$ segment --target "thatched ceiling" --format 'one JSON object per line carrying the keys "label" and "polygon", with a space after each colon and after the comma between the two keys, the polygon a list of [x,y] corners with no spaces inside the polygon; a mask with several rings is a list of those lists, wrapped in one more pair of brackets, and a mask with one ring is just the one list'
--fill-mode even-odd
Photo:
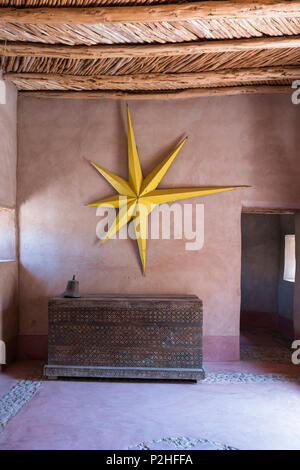
{"label": "thatched ceiling", "polygon": [[21,92],[70,96],[81,96],[84,91],[90,96],[97,96],[101,93],[107,96],[130,96],[135,93],[157,97],[171,92],[173,96],[184,96],[208,93],[229,93],[267,91],[287,91],[292,81],[300,78],[300,1],[250,0],[200,1],[141,0],[0,0],[0,57],[4,78],[13,82]]}

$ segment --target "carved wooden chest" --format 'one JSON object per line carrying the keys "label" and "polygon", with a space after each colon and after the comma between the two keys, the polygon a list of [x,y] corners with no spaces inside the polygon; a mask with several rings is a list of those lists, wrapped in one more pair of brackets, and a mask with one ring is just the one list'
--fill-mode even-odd
{"label": "carved wooden chest", "polygon": [[180,379],[196,380],[204,378],[204,372],[202,368],[202,302],[197,296],[94,295],[88,295],[77,299],[63,298],[59,297],[50,299],[48,304],[49,328],[48,364],[44,369],[45,375],[52,379],[61,376],[129,378]]}

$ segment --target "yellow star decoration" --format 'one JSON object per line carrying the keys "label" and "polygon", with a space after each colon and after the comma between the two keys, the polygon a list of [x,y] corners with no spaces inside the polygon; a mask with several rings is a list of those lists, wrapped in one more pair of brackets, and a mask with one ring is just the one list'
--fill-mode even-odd
{"label": "yellow star decoration", "polygon": [[245,187],[243,186],[226,186],[220,187],[216,186],[206,187],[161,189],[157,189],[157,187],[181,148],[185,142],[186,138],[151,172],[144,179],[142,173],[128,106],[127,107],[128,137],[128,162],[129,182],[91,161],[90,162],[107,181],[114,187],[118,194],[86,205],[91,206],[113,207],[120,209],[106,236],[101,243],[102,244],[115,234],[126,224],[133,219],[143,271],[145,275],[146,257],[146,247],[148,216],[156,205],[182,199],[190,198]]}

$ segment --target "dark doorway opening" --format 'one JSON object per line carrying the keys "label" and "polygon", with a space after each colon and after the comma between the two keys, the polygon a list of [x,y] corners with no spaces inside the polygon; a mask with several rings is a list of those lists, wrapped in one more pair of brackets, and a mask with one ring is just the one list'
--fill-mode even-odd
{"label": "dark doorway opening", "polygon": [[240,319],[241,341],[241,357],[245,359],[253,359],[253,356],[267,354],[272,355],[281,354],[280,346],[285,348],[294,338],[294,297],[293,260],[295,263],[295,251],[293,243],[295,243],[295,218],[293,214],[270,214],[264,213],[260,214],[244,213],[241,220],[242,240],[241,289],[241,315]]}

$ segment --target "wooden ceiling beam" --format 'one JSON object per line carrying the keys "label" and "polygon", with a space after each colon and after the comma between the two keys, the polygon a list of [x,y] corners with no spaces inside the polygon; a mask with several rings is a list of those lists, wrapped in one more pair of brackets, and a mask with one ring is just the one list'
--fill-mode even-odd
{"label": "wooden ceiling beam", "polygon": [[182,73],[170,74],[160,73],[117,75],[112,76],[108,75],[86,76],[39,73],[4,73],[3,78],[17,83],[24,82],[32,83],[36,82],[38,89],[49,89],[49,83],[53,89],[54,86],[72,89],[103,90],[139,91],[152,90],[169,90],[189,88],[211,87],[241,85],[257,81],[267,81],[287,79],[292,80],[298,79],[300,75],[300,68],[292,66],[283,66],[279,67],[246,68],[240,69],[221,69],[196,73]]}
{"label": "wooden ceiling beam", "polygon": [[142,45],[103,45],[81,46],[55,45],[35,43],[13,43],[0,41],[0,55],[11,57],[22,56],[79,59],[115,58],[126,57],[130,58],[141,57],[167,57],[208,53],[237,52],[267,50],[271,49],[276,50],[285,48],[294,49],[300,48],[300,35],[288,37],[242,39],[226,40],[216,40],[198,42]]}
{"label": "wooden ceiling beam", "polygon": [[242,209],[242,213],[249,214],[294,214],[299,213],[299,209],[276,208],[269,208],[249,207],[243,207]]}
{"label": "wooden ceiling beam", "polygon": [[97,99],[101,98],[120,99],[132,100],[157,99],[161,100],[178,99],[195,98],[209,96],[235,95],[246,94],[251,94],[290,93],[291,90],[289,86],[273,86],[260,85],[256,86],[239,86],[229,87],[207,88],[189,89],[170,92],[149,92],[145,93],[100,91],[52,91],[46,90],[42,91],[36,90],[20,90],[19,94],[23,96],[32,96],[42,98],[54,98],[77,99]]}
{"label": "wooden ceiling beam", "polygon": [[129,6],[74,8],[57,7],[53,8],[46,7],[42,8],[16,8],[6,7],[0,8],[0,23],[5,24],[9,23],[20,24],[76,24],[119,23],[152,22],[165,21],[170,22],[203,19],[259,17],[296,16],[300,14],[300,0],[284,0],[280,1],[276,0],[226,0],[211,1],[191,2],[179,4],[150,5],[146,6]]}

